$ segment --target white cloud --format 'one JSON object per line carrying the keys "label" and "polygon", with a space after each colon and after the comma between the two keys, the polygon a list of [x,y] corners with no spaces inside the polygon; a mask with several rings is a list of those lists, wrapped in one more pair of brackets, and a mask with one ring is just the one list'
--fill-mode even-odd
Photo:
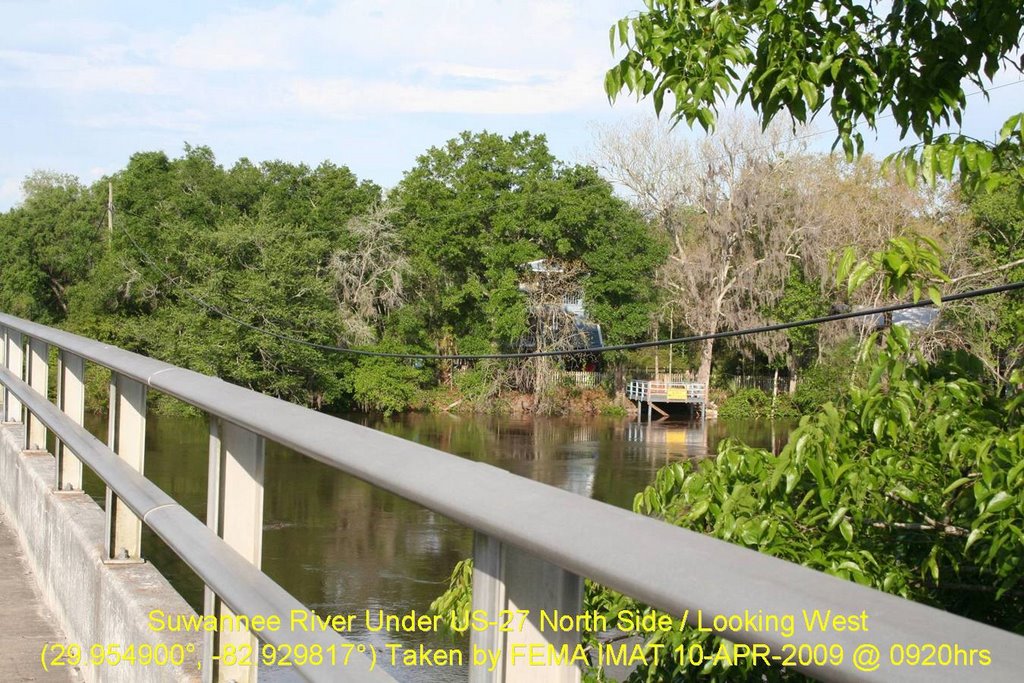
{"label": "white cloud", "polygon": [[169,110],[150,108],[128,112],[113,113],[99,112],[77,119],[77,124],[89,128],[109,130],[116,129],[126,130],[149,129],[190,133],[201,131],[210,120],[209,115],[197,109]]}
{"label": "white cloud", "polygon": [[493,81],[499,83],[525,83],[554,80],[562,73],[558,70],[550,69],[535,69],[488,67],[484,66],[443,62],[417,62],[410,64],[402,69],[403,76],[412,77],[425,75],[437,78],[464,79],[487,81]]}
{"label": "white cloud", "polygon": [[161,84],[158,70],[151,66],[109,62],[93,59],[88,56],[20,50],[2,50],[0,54],[0,65],[3,69],[2,81],[5,86],[35,87],[45,89],[65,91],[112,91],[133,94],[155,94],[165,89]]}
{"label": "white cloud", "polygon": [[[256,121],[284,114],[353,117],[390,113],[543,114],[604,105],[601,84],[607,53],[604,39],[586,33],[585,20],[594,3],[572,0],[496,3],[491,0],[459,0],[445,3],[384,0],[374,3],[340,0],[319,13],[295,5],[221,10],[196,20],[173,36],[166,31],[132,32],[119,25],[87,21],[88,30],[71,53],[19,50],[0,51],[0,78],[10,84],[57,90],[66,94],[115,92],[130,96],[114,115],[104,114],[76,118],[76,122],[93,128],[147,122],[157,129],[195,130],[212,122]],[[158,112],[141,96],[175,96],[173,111]],[[250,74],[251,78],[233,78],[224,74]]]}
{"label": "white cloud", "polygon": [[[397,177],[417,152],[458,130],[505,125],[508,121],[542,132],[560,129],[578,137],[586,120],[609,113],[602,87],[603,72],[611,64],[606,27],[634,7],[636,0],[380,0],[320,0],[316,2],[192,3],[142,14],[125,0],[99,14],[71,2],[55,13],[44,3],[28,5],[12,23],[11,37],[0,49],[0,87],[19,92],[7,116],[17,126],[0,126],[0,143],[20,167],[53,167],[84,174],[92,167],[114,168],[139,147],[175,150],[183,138],[246,155],[272,154],[314,163],[330,152],[342,163],[370,165],[375,173]],[[369,130],[389,130],[386,154],[379,143],[360,145]],[[557,124],[544,115],[559,115]]]}
{"label": "white cloud", "polygon": [[309,39],[303,40],[303,32],[315,28],[314,18],[296,15],[294,8],[283,6],[267,10],[251,10],[218,16],[198,24],[186,34],[161,51],[161,61],[169,67],[202,71],[274,71],[294,68],[297,62],[296,57],[309,43]]}
{"label": "white cloud", "polygon": [[[290,82],[287,99],[295,106],[328,118],[347,118],[368,115],[414,113],[508,114],[529,115],[572,111],[602,102],[600,78],[583,69],[538,73],[506,71],[499,74],[491,70],[457,66],[442,73],[438,72],[427,84],[400,80],[370,81],[349,78],[337,79],[318,79],[300,78]],[[480,83],[468,87],[446,83],[447,76],[479,79]]]}

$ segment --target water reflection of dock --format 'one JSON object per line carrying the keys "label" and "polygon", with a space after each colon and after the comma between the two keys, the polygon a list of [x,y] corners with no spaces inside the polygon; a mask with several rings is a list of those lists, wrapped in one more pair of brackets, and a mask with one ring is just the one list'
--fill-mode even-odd
{"label": "water reflection of dock", "polygon": [[[642,403],[647,402],[647,420],[652,421],[652,412],[657,412],[664,418],[669,417],[668,406],[672,404],[681,404],[690,406],[694,416],[703,420],[706,406],[706,386],[698,382],[667,379],[642,380],[635,379],[630,381],[627,390],[627,397],[637,403],[638,421],[643,418]],[[656,404],[664,404],[664,408]]]}
{"label": "water reflection of dock", "polygon": [[706,422],[702,420],[681,423],[677,422],[632,423],[626,424],[625,437],[628,442],[643,444],[645,451],[649,456],[695,458],[705,457],[708,452],[708,431]]}

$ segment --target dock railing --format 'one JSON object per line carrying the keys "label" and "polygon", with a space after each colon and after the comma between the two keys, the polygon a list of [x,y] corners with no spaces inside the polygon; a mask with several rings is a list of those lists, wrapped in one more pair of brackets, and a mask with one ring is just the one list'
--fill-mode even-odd
{"label": "dock railing", "polygon": [[[546,485],[232,385],[221,380],[1,313],[5,368],[0,370],[7,419],[27,421],[26,446],[45,444],[45,429],[53,430],[59,443],[56,489],[81,486],[79,460],[92,468],[108,487],[108,556],[138,558],[141,519],[198,574],[207,587],[206,612],[283,617],[302,605],[259,570],[264,439],[272,440],[437,512],[474,530],[473,608],[483,610],[493,623],[485,630],[471,632],[471,650],[502,651],[503,667],[470,666],[470,681],[540,680],[578,680],[578,671],[571,666],[515,667],[509,655],[532,644],[558,649],[570,635],[536,629],[540,609],[573,615],[580,612],[583,576],[692,623],[712,624],[714,615],[798,615],[804,609],[830,610],[837,615],[868,615],[869,631],[796,631],[791,638],[744,624],[723,634],[736,643],[766,645],[779,657],[792,648],[842,648],[845,655],[837,665],[816,657],[800,658],[793,667],[824,681],[917,681],[962,680],[966,672],[955,667],[897,667],[887,660],[892,646],[955,643],[960,648],[988,649],[992,662],[981,671],[985,680],[1018,680],[1023,637],[921,605]],[[146,395],[148,389],[158,390],[205,411],[210,416],[208,527],[142,476]],[[85,360],[111,369],[111,449],[90,436],[81,425]],[[366,657],[354,656],[341,671],[318,665],[296,668],[308,680],[391,680]],[[266,643],[347,644],[336,632],[298,633],[282,630],[256,632]],[[54,405],[47,392],[47,347],[58,348],[58,388]],[[503,630],[499,612],[530,610],[524,629]],[[857,664],[853,652],[868,645],[878,648],[883,656],[875,669]],[[245,680],[253,673],[219,668],[219,680]],[[223,641],[206,643],[204,669],[225,645]]]}
{"label": "dock railing", "polygon": [[706,401],[705,387],[702,383],[685,380],[643,380],[633,379],[627,386],[627,397],[632,401],[679,402],[702,404]]}

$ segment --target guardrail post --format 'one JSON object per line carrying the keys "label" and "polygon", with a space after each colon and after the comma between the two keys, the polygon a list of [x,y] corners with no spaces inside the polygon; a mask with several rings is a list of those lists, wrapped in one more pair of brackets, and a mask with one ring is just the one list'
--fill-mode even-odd
{"label": "guardrail post", "polygon": [[[577,630],[548,627],[541,631],[541,615],[558,623],[559,616],[575,619],[582,610],[583,581],[580,577],[517,548],[505,544],[477,531],[474,536],[473,611],[495,625],[486,630],[471,631],[469,683],[523,683],[537,681],[564,683],[578,683],[581,679],[581,669],[570,663],[580,641]],[[550,661],[548,646],[561,655],[564,647],[566,665],[531,666],[531,654],[542,648],[541,660]]]}
{"label": "guardrail post", "polygon": [[[0,363],[6,370],[7,364],[7,337],[8,331],[5,326],[0,326]],[[0,409],[0,421],[7,422],[8,392],[5,385],[2,392],[3,401],[3,405]]]}
{"label": "guardrail post", "polygon": [[[115,372],[111,374],[108,437],[108,446],[134,469],[142,474],[144,467],[146,412],[146,386]],[[106,547],[108,559],[141,561],[141,540],[142,522],[108,487],[106,493],[107,542]]]}
{"label": "guardrail post", "polygon": [[[261,565],[263,520],[263,495],[265,443],[262,437],[237,425],[211,416],[210,432],[207,525],[258,569]],[[251,647],[254,662],[260,657],[258,640],[248,633],[235,631],[208,632],[204,636],[204,681],[233,681],[237,683],[255,683],[257,676],[255,666],[230,665],[212,659],[214,653],[223,656],[227,646],[233,647],[235,652],[244,652],[244,647]],[[207,586],[204,596],[204,615],[211,616],[234,615]]]}
{"label": "guardrail post", "polygon": [[[30,337],[28,341],[27,373],[27,383],[39,394],[48,399],[48,346],[46,342]],[[26,413],[25,450],[46,450],[47,431],[45,425],[29,411]]]}
{"label": "guardrail post", "polygon": [[[84,425],[85,389],[85,363],[81,357],[61,349],[58,353],[57,382],[57,406],[78,425]],[[64,443],[57,439],[56,444],[56,490],[81,490],[83,467],[77,456],[68,449]]]}
{"label": "guardrail post", "polygon": [[[23,340],[21,332],[5,327],[5,362],[7,369],[20,378],[24,378],[24,361]],[[4,396],[4,422],[22,423],[22,404],[11,392],[5,389]]]}

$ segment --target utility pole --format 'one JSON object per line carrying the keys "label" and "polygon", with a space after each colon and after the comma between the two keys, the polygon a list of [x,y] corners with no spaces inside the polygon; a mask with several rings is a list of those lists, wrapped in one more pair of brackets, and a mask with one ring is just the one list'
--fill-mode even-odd
{"label": "utility pole", "polygon": [[108,192],[107,215],[108,239],[108,245],[112,244],[113,222],[113,195],[112,182],[108,182]]}

